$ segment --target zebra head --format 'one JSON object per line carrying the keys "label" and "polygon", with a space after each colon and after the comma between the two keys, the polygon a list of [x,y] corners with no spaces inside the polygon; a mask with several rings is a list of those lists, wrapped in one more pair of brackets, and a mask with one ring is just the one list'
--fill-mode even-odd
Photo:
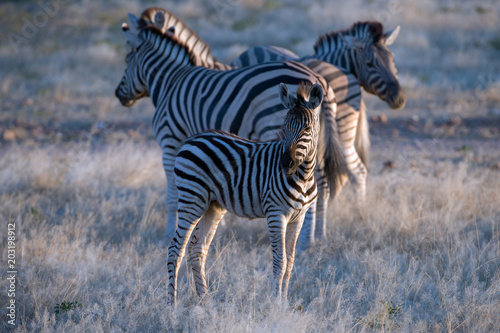
{"label": "zebra head", "polygon": [[127,39],[127,44],[131,47],[131,51],[127,55],[125,59],[126,63],[126,68],[123,76],[118,86],[115,91],[115,95],[120,101],[122,105],[129,107],[133,105],[137,99],[149,96],[148,88],[146,83],[146,79],[139,63],[138,51],[143,42],[143,39],[137,31],[132,31],[126,22],[122,24],[122,29]]}
{"label": "zebra head", "polygon": [[[154,23],[128,14],[132,25],[122,24],[122,28],[127,38],[127,43],[131,47],[131,51],[126,58],[127,65],[122,79],[115,92],[116,96],[124,106],[132,106],[136,100],[150,95],[157,87],[168,87],[167,81],[175,70],[181,70],[186,66],[199,66],[201,60],[193,51],[191,47],[175,36],[175,26],[165,29],[165,18],[163,12],[159,11],[155,15]],[[156,98],[153,92],[152,96],[153,103],[156,103]]]}
{"label": "zebra head", "polygon": [[287,176],[293,175],[304,161],[312,156],[315,159],[319,128],[319,112],[323,97],[323,91],[320,85],[317,83],[312,86],[304,84],[299,85],[296,98],[290,94],[286,85],[282,83],[280,85],[280,98],[283,105],[289,110],[285,117],[283,138],[285,142],[286,149],[280,160],[281,168],[285,171]]}
{"label": "zebra head", "polygon": [[386,47],[393,43],[399,34],[399,26],[392,31],[384,33],[382,24],[378,22],[358,22],[353,25],[351,29],[345,31],[339,32],[339,36],[350,51],[353,70],[359,81],[361,86],[368,92],[376,95],[383,100],[387,102],[392,109],[401,109],[404,105],[406,101],[406,96],[398,81],[397,70],[394,61],[394,54]]}
{"label": "zebra head", "polygon": [[164,18],[162,14],[156,15],[156,19],[153,23],[141,18],[138,18],[129,13],[130,26],[123,22],[122,29],[127,39],[127,44],[131,47],[131,51],[126,55],[126,68],[123,77],[115,91],[115,95],[123,105],[129,107],[133,105],[137,99],[149,96],[149,93],[145,71],[145,65],[141,63],[141,59],[144,58],[144,54],[150,52],[154,52],[154,46],[148,44],[149,40],[145,33],[146,30],[156,30],[157,34],[174,38],[175,31],[175,27],[171,26],[168,30],[164,28]]}

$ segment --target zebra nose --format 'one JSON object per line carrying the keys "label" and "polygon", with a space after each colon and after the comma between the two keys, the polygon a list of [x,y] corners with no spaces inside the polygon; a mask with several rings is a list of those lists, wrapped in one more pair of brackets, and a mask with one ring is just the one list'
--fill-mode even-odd
{"label": "zebra nose", "polygon": [[399,95],[400,85],[392,82],[387,84],[387,92],[389,96],[393,96],[395,97]]}
{"label": "zebra nose", "polygon": [[115,98],[116,96],[119,100],[120,96],[119,91],[122,85],[121,82],[119,86],[118,84],[118,86],[115,90]]}
{"label": "zebra nose", "polygon": [[393,109],[398,110],[404,107],[406,100],[406,96],[404,91],[399,84],[391,84],[393,85],[388,85],[387,90],[387,100],[389,104],[389,106]]}

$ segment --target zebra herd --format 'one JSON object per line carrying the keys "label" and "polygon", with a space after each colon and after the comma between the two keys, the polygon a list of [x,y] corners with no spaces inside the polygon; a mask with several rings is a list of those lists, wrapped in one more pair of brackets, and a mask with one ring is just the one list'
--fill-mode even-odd
{"label": "zebra herd", "polygon": [[[328,201],[336,196],[349,178],[355,184],[359,200],[364,199],[369,145],[368,128],[361,89],[377,95],[392,108],[402,108],[406,99],[398,81],[393,55],[387,48],[397,36],[400,27],[386,34],[379,22],[360,22],[345,30],[328,34],[319,38],[315,45],[313,55],[300,58],[292,52],[278,47],[256,47],[245,52],[230,65],[221,64],[211,53],[210,47],[174,15],[161,8],[149,8],[139,17],[129,14],[130,25],[124,23],[122,27],[132,51],[127,56],[125,73],[114,94],[124,106],[132,106],[137,99],[149,96],[156,108],[153,120],[154,135],[162,150],[162,160],[167,179],[167,208],[168,218],[164,244],[168,245],[169,303],[175,303],[177,273],[190,237],[188,250],[197,292],[201,296],[207,292],[204,269],[207,252],[219,222],[226,210],[243,217],[267,217],[273,253],[273,269],[277,294],[286,298],[288,281],[293,264],[296,242],[300,231],[299,248],[306,249],[326,233],[326,212]],[[297,92],[296,98],[290,94],[287,87]]]}

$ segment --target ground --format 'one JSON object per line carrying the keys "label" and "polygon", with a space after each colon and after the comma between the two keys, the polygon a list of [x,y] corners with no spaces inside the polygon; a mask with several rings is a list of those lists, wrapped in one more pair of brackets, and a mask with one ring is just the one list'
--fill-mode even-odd
{"label": "ground", "polygon": [[[17,309],[17,331],[83,331],[102,332],[119,331],[302,332],[333,331],[462,332],[495,331],[500,325],[500,35],[498,29],[500,5],[493,1],[384,1],[374,0],[336,1],[218,0],[214,2],[190,1],[77,1],[4,1],[0,6],[0,214],[4,220],[0,240],[2,252],[0,331],[8,331],[6,304],[15,298]],[[129,11],[137,15],[151,4],[173,11],[205,39],[220,60],[228,62],[249,46],[271,44],[287,47],[301,55],[310,53],[317,37],[325,32],[349,27],[354,21],[379,19],[389,30],[401,24],[401,32],[393,47],[399,78],[409,100],[402,111],[390,111],[385,103],[365,93],[372,143],[366,202],[356,204],[349,183],[329,210],[327,239],[297,257],[291,280],[288,306],[278,306],[272,296],[272,269],[270,248],[264,220],[250,221],[229,216],[217,234],[206,265],[210,297],[202,301],[196,297],[186,262],[181,266],[178,308],[166,308],[166,250],[159,246],[166,224],[166,182],[161,164],[161,153],[152,135],[151,120],[155,108],[145,99],[129,109],[120,106],[113,93],[122,75],[127,48],[120,26]],[[14,297],[8,296],[8,224],[15,224],[17,284]]]}

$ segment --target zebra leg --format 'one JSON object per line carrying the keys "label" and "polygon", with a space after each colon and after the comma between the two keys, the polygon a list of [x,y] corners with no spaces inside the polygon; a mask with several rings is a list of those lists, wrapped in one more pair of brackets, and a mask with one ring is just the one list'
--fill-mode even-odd
{"label": "zebra leg", "polygon": [[227,211],[216,202],[212,202],[209,208],[205,213],[198,224],[189,244],[188,250],[192,271],[197,293],[200,298],[207,294],[208,290],[205,275],[205,264],[208,251],[220,221],[226,212]]}
{"label": "zebra leg", "polygon": [[273,255],[273,272],[275,283],[275,294],[280,301],[282,298],[282,286],[283,278],[285,273],[286,265],[285,240],[286,220],[283,215],[276,215],[276,212],[268,214],[267,218],[268,224],[268,231],[270,238]]}
{"label": "zebra leg", "polygon": [[326,236],[326,221],[327,223],[326,215],[330,194],[330,190],[327,182],[326,175],[323,173],[317,172],[316,175],[317,186],[318,194],[316,208],[316,230],[315,237],[318,239],[324,239]]}
{"label": "zebra leg", "polygon": [[305,216],[304,222],[300,232],[297,248],[298,252],[302,252],[306,250],[315,243],[315,233],[317,216],[316,213],[317,204],[317,200],[315,200],[310,207]]}
{"label": "zebra leg", "polygon": [[341,139],[350,179],[354,184],[358,199],[362,200],[365,198],[367,169],[366,167],[360,158],[355,148],[355,141],[359,115],[359,112],[353,110],[344,115],[341,119],[336,119],[339,126],[340,139]]}
{"label": "zebra leg", "polygon": [[356,195],[358,202],[363,202],[365,198],[366,194],[366,185],[367,169],[360,159],[353,145],[350,147],[345,149],[347,165],[349,170],[349,179],[354,183]]}
{"label": "zebra leg", "polygon": [[177,188],[175,182],[175,176],[173,172],[167,172],[167,218],[167,222],[166,231],[162,243],[163,246],[168,247],[172,240],[175,234],[177,227],[177,208],[178,197]]}
{"label": "zebra leg", "polygon": [[304,220],[304,214],[302,214],[296,218],[295,221],[289,223],[286,227],[286,252],[287,260],[286,269],[283,281],[283,296],[285,299],[287,298],[289,281],[294,262],[295,256],[295,249],[296,245]]}
{"label": "zebra leg", "polygon": [[179,268],[185,253],[185,249],[192,232],[198,223],[205,210],[204,208],[193,202],[191,206],[183,205],[179,205],[179,225],[175,233],[175,236],[169,246],[167,268],[169,276],[168,293],[168,304],[176,304],[177,286],[177,277]]}

